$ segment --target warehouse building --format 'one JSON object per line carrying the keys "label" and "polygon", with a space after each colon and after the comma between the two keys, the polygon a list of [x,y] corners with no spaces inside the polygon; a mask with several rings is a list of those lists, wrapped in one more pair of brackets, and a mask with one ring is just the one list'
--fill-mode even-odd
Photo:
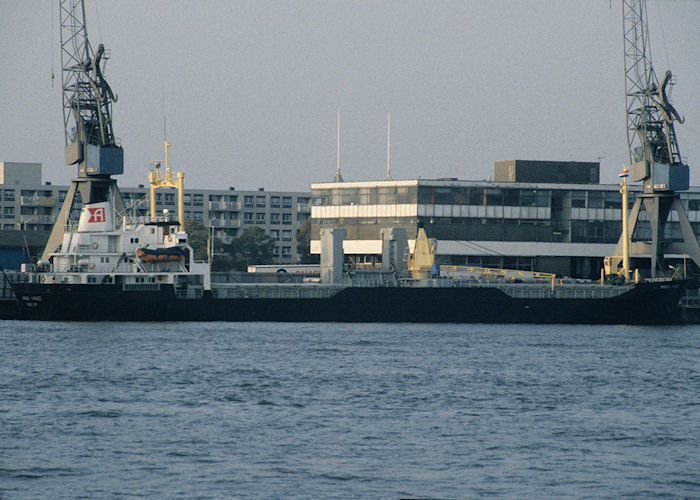
{"label": "warehouse building", "polygon": [[[495,163],[494,181],[465,181],[454,179],[427,179],[312,183],[312,232],[311,253],[318,253],[320,229],[324,227],[342,227],[349,233],[344,243],[345,254],[357,262],[377,262],[381,253],[380,229],[391,227],[405,227],[411,246],[419,226],[424,226],[428,237],[438,239],[438,263],[454,265],[467,265],[553,272],[561,275],[590,278],[599,277],[604,255],[612,255],[621,233],[621,195],[617,184],[599,184],[600,163],[568,162],[546,162],[514,160]],[[696,235],[700,234],[700,187],[680,194]],[[680,237],[680,229],[674,212],[667,228],[671,237]],[[632,238],[645,239],[650,237],[649,226],[642,225]],[[633,186],[629,202],[631,207],[641,186]]]}

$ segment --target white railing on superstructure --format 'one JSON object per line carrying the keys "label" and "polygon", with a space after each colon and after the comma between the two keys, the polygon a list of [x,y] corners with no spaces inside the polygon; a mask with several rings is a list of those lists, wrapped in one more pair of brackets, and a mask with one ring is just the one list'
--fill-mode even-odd
{"label": "white railing on superstructure", "polygon": [[121,215],[116,218],[117,229],[126,230],[135,230],[148,223],[160,223],[167,222],[176,223],[170,216],[163,216],[163,215],[154,217],[148,216],[137,216]]}

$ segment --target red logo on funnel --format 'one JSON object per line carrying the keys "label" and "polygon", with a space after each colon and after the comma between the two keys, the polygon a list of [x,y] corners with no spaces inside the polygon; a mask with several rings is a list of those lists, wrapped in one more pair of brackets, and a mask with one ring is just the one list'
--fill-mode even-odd
{"label": "red logo on funnel", "polygon": [[89,218],[87,222],[90,223],[97,223],[102,222],[102,223],[106,221],[105,211],[105,207],[90,208],[88,207],[87,209],[89,213]]}

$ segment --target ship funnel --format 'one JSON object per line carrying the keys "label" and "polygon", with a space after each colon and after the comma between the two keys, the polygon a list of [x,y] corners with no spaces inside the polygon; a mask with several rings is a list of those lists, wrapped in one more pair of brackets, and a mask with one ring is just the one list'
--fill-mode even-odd
{"label": "ship funnel", "polygon": [[112,214],[111,207],[109,202],[100,202],[100,203],[83,204],[79,221],[78,230],[80,232],[86,232],[109,231],[113,230],[112,221]]}

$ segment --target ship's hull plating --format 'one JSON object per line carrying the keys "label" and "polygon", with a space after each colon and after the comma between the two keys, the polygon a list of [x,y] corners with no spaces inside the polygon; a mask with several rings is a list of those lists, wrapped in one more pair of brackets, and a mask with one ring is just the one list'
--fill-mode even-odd
{"label": "ship's hull plating", "polygon": [[307,322],[311,321],[366,322],[427,322],[625,324],[665,324],[682,322],[677,305],[685,287],[678,283],[643,283],[618,296],[607,298],[514,298],[494,287],[432,288],[390,287],[382,288],[349,287],[328,298],[215,298],[207,291],[200,299],[177,299],[174,289],[168,286],[149,291],[125,291],[118,285],[21,284],[18,288],[20,318],[38,320],[110,321],[264,321]]}

